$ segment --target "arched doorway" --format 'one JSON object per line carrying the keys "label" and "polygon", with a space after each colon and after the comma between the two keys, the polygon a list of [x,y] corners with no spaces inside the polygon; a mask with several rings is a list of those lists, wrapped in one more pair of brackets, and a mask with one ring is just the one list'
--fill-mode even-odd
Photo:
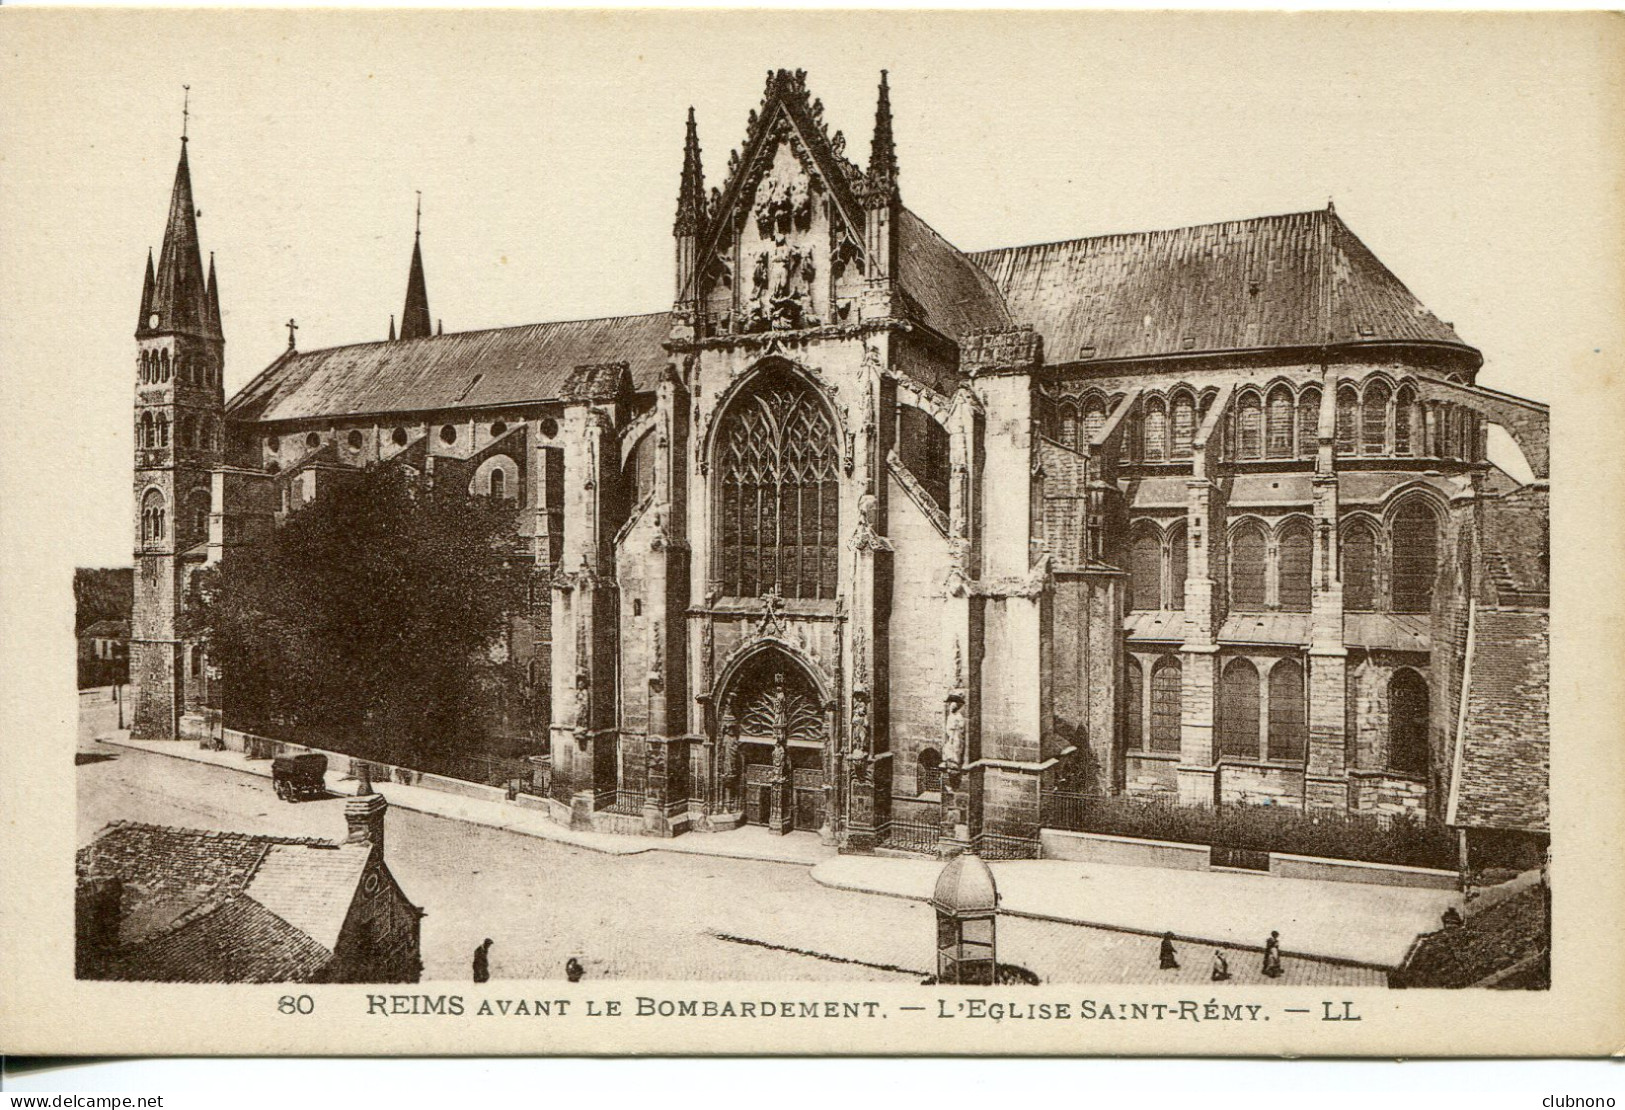
{"label": "arched doorway", "polygon": [[745,823],[768,827],[777,832],[818,831],[827,825],[828,723],[818,685],[804,667],[784,651],[767,646],[744,660],[726,681],[721,704],[718,779],[724,807],[742,814]]}

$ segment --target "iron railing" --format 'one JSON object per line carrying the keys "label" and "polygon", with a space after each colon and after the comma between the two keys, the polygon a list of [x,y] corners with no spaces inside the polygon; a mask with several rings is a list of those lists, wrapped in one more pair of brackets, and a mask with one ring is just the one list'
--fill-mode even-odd
{"label": "iron railing", "polygon": [[887,827],[881,842],[883,847],[894,850],[931,854],[935,854],[941,830],[937,822],[904,819],[893,817]]}

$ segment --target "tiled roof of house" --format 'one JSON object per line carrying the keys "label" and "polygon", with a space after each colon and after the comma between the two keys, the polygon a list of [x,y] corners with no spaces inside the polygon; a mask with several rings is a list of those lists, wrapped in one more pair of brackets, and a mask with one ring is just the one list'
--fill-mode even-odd
{"label": "tiled roof of house", "polygon": [[626,362],[637,388],[652,388],[667,358],[661,346],[669,332],[669,315],[663,312],[646,315],[548,323],[286,353],[246,386],[228,403],[228,415],[235,420],[273,421],[334,415],[490,407],[559,398],[570,374],[578,365]]}
{"label": "tiled roof of house", "polygon": [[178,828],[116,821],[77,854],[77,881],[118,880],[121,892],[117,944],[98,978],[251,982],[308,978],[330,960],[362,874],[371,856],[371,846],[340,844],[329,841]]}
{"label": "tiled roof of house", "polygon": [[1463,827],[1543,831],[1548,829],[1549,732],[1549,620],[1546,611],[1480,609],[1476,611],[1465,717],[1460,738],[1459,775],[1453,787],[1448,822]]}
{"label": "tiled roof of house", "polygon": [[1017,323],[1031,323],[1044,336],[1046,362],[1059,364],[1085,358],[1106,359],[1202,352],[1400,341],[1445,344],[1472,352],[1450,326],[1431,314],[1330,209],[1167,230],[1112,235],[974,253],[968,256],[992,277]]}
{"label": "tiled roof of house", "polygon": [[80,638],[103,638],[128,639],[130,634],[130,625],[128,621],[118,620],[103,620],[90,625],[80,633]]}

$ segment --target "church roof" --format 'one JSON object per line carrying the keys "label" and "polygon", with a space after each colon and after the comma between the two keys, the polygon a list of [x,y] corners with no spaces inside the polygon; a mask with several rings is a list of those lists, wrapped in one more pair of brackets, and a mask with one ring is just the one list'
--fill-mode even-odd
{"label": "church roof", "polygon": [[667,360],[662,345],[669,333],[669,313],[664,313],[549,323],[354,345],[307,352],[289,351],[248,384],[227,406],[232,419],[266,421],[340,415],[490,407],[560,398],[571,372],[579,365],[626,362],[637,389],[652,389]]}
{"label": "church roof", "polygon": [[899,284],[918,320],[952,340],[974,329],[1010,326],[1012,320],[1001,293],[988,274],[906,207],[900,207],[897,227]]}
{"label": "church roof", "polygon": [[1112,235],[973,253],[969,256],[993,278],[1016,322],[1031,323],[1044,338],[1048,363],[1316,345],[1401,342],[1450,345],[1476,356],[1451,327],[1430,313],[1329,208],[1321,210],[1167,230]]}

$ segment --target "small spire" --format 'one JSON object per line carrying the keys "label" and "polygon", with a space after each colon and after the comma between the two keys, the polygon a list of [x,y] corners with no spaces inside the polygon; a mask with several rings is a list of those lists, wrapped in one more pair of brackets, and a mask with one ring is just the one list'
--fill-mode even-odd
{"label": "small spire", "polygon": [[1326,209],[1327,213],[1334,215],[1336,214],[1335,204],[1333,198],[1329,197]]}
{"label": "small spire", "polygon": [[149,323],[155,289],[155,273],[153,252],[150,247],[146,266],[137,331],[137,335],[144,334],[149,328]]}
{"label": "small spire", "polygon": [[397,337],[396,333],[395,316],[391,313],[390,318],[388,334],[388,341],[396,341]]}
{"label": "small spire", "polygon": [[888,71],[882,69],[878,96],[868,173],[871,180],[878,188],[895,191],[898,175],[898,165],[893,134],[892,115],[889,93]]}
{"label": "small spire", "polygon": [[206,291],[206,301],[207,321],[214,336],[219,337],[223,335],[214,253],[211,250]]}
{"label": "small spire", "polygon": [[432,331],[431,317],[428,305],[421,251],[421,191],[418,191],[414,244],[409,273],[407,293],[400,325],[399,338],[403,340],[429,337]]}
{"label": "small spire", "polygon": [[437,319],[436,335],[443,335],[443,319]]}
{"label": "small spire", "polygon": [[674,232],[679,235],[697,235],[706,210],[704,179],[695,112],[691,105],[687,117],[683,163]]}

